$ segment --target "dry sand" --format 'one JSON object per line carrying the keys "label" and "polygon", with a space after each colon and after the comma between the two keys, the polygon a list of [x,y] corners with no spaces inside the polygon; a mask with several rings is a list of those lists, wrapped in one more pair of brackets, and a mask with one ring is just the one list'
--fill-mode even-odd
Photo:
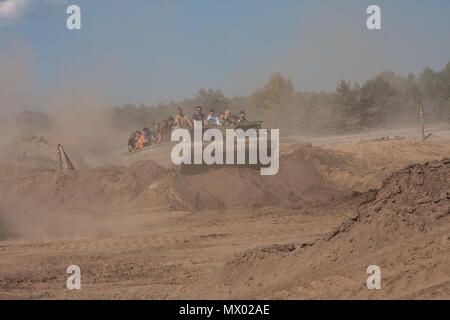
{"label": "dry sand", "polygon": [[[289,139],[283,141],[279,175],[270,177],[260,176],[257,170],[232,168],[185,176],[163,169],[151,161],[139,162],[128,168],[112,165],[59,173],[54,168],[54,150],[51,138],[36,136],[21,157],[20,140],[4,154],[0,172],[0,298],[64,299],[69,298],[144,299],[219,299],[242,298],[246,299],[399,298],[450,298],[450,140],[443,134],[431,136],[424,144],[416,137],[381,139],[372,137],[355,141],[354,136],[340,141],[328,141],[326,146]],[[367,290],[366,267],[377,264],[382,269],[382,290]],[[81,267],[82,290],[66,289],[66,268],[73,263]]]}

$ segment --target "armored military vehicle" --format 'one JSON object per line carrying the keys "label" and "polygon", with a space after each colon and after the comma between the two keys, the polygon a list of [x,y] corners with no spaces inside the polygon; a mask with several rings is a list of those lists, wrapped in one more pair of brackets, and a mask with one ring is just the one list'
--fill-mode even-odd
{"label": "armored military vehicle", "polygon": [[[172,150],[175,146],[183,141],[170,141],[152,145],[135,151],[123,153],[122,158],[124,165],[128,166],[135,162],[142,160],[152,160],[162,167],[169,169],[180,167],[183,172],[190,169],[187,167],[202,167],[207,168],[211,167],[232,166],[260,167],[258,149],[255,152],[257,159],[257,163],[250,164],[249,160],[250,156],[249,151],[249,147],[250,141],[248,137],[233,137],[234,142],[233,145],[234,161],[230,163],[225,159],[230,159],[227,155],[227,129],[230,129],[238,133],[237,129],[241,129],[247,134],[251,132],[256,133],[256,139],[265,134],[267,141],[267,151],[270,155],[270,150],[271,144],[269,130],[262,129],[262,121],[247,121],[233,125],[214,126],[214,125],[202,126],[202,138],[204,132],[209,129],[217,129],[222,133],[223,141],[223,164],[206,165],[202,160],[202,164],[194,164],[194,150],[200,142],[202,151],[213,142],[209,141],[203,141],[201,138],[200,141],[194,139],[195,129],[191,128],[187,129],[190,134],[191,141],[184,141],[190,145],[191,151],[191,160],[188,164],[184,163],[180,165],[176,165],[172,160],[171,155]],[[245,163],[238,164],[237,158],[238,152],[245,152]],[[258,145],[259,138],[254,142]]]}

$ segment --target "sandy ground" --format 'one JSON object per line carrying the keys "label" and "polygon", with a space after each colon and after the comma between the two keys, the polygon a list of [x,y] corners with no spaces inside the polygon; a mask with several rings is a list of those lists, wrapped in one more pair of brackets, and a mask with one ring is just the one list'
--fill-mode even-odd
{"label": "sandy ground", "polygon": [[[261,177],[257,171],[246,169],[223,169],[194,176],[183,176],[167,171],[148,161],[131,167],[109,166],[62,173],[51,169],[51,156],[46,154],[47,143],[35,153],[40,157],[26,156],[27,164],[38,161],[42,166],[19,166],[3,163],[0,169],[0,299],[322,299],[326,298],[347,299],[450,299],[450,162],[450,130],[438,127],[424,144],[412,129],[392,131],[388,135],[375,132],[337,137],[307,138],[291,137],[283,141],[279,174],[274,177]],[[68,290],[66,269],[70,264],[81,267],[81,290]],[[366,269],[370,264],[381,267],[381,290],[368,290]]]}

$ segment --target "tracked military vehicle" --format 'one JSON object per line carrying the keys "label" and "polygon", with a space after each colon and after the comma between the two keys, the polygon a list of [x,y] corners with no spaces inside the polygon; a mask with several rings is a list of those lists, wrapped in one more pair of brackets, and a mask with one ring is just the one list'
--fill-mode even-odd
{"label": "tracked military vehicle", "polygon": [[[241,128],[246,134],[250,128],[255,130],[258,144],[260,134],[266,135],[267,147],[267,151],[270,155],[270,150],[271,144],[269,130],[262,130],[262,121],[246,121],[246,122],[230,125],[216,126],[214,125],[202,126],[202,138],[204,132],[209,129],[217,129],[222,133],[223,141],[223,164],[218,164],[208,165],[204,163],[195,163],[194,158],[194,150],[201,144],[202,151],[213,142],[209,141],[199,141],[194,139],[196,129],[192,128],[187,129],[190,134],[191,161],[177,165],[172,161],[171,154],[174,147],[182,141],[170,141],[152,145],[135,151],[123,153],[122,158],[124,165],[128,166],[135,162],[142,160],[152,160],[162,167],[168,169],[179,168],[183,172],[189,172],[194,169],[194,171],[201,168],[206,169],[227,166],[242,166],[259,168],[261,165],[258,152],[256,150],[256,163],[250,163],[249,160],[250,157],[249,148],[250,141],[248,137],[233,137],[233,151],[235,161],[229,162],[230,157],[227,154],[227,133],[227,129],[231,129],[235,132]],[[245,163],[238,163],[237,159],[238,153],[245,154]]]}

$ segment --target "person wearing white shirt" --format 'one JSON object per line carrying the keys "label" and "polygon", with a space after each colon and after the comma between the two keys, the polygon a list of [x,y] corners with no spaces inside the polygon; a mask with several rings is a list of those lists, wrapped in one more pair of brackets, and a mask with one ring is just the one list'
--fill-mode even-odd
{"label": "person wearing white shirt", "polygon": [[206,119],[208,124],[211,125],[220,125],[220,121],[218,117],[215,114],[215,113],[214,109],[210,109],[209,113]]}

